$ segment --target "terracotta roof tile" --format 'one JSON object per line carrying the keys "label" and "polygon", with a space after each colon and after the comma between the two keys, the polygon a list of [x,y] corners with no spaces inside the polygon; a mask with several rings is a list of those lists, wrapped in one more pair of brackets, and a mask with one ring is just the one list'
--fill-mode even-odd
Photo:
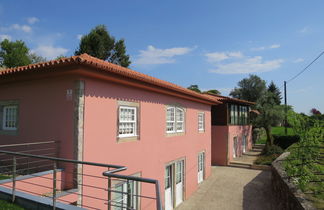
{"label": "terracotta roof tile", "polygon": [[215,103],[219,103],[219,100],[193,91],[174,84],[142,73],[114,64],[108,62],[91,56],[87,54],[82,54],[82,55],[65,58],[58,59],[40,63],[32,64],[25,66],[21,66],[13,68],[3,69],[0,73],[0,77],[3,76],[18,73],[23,71],[25,72],[33,70],[40,70],[44,68],[51,67],[59,66],[67,64],[80,64],[87,65],[95,67],[99,70],[116,74],[123,76],[140,81],[146,83],[155,85],[159,87],[164,88],[171,90],[193,97],[203,100]]}

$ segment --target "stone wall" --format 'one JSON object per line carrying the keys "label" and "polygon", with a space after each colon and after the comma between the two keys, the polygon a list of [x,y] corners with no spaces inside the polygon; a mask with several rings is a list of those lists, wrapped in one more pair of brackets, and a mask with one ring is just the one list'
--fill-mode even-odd
{"label": "stone wall", "polygon": [[273,195],[274,195],[278,205],[278,209],[287,210],[316,210],[310,202],[306,200],[305,196],[300,189],[298,189],[296,185],[288,181],[287,175],[284,169],[282,164],[284,159],[289,155],[289,152],[285,152],[274,161],[271,168],[272,172],[272,181],[271,179],[272,185]]}

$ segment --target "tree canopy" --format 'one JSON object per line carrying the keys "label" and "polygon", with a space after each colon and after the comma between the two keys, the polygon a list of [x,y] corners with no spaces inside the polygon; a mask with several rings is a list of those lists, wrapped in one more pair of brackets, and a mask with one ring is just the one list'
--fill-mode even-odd
{"label": "tree canopy", "polygon": [[33,63],[38,63],[47,61],[47,59],[43,57],[38,55],[35,53],[29,53],[28,55],[31,61],[31,63],[35,64]]}
{"label": "tree canopy", "polygon": [[238,82],[238,87],[236,87],[231,91],[229,95],[235,98],[246,100],[248,101],[255,102],[264,95],[267,90],[266,83],[266,82],[256,75],[249,75],[249,78],[246,78]]}
{"label": "tree canopy", "polygon": [[1,50],[0,48],[0,65],[4,67],[10,68],[14,67],[27,65],[32,63],[31,59],[29,55],[29,50],[28,48],[22,40],[18,40],[14,42],[10,41],[7,38],[0,43]]}
{"label": "tree canopy", "polygon": [[262,97],[257,100],[256,109],[261,113],[256,117],[255,122],[255,123],[258,127],[262,127],[265,129],[267,136],[267,145],[269,146],[273,145],[273,138],[271,132],[272,126],[279,123],[283,120],[284,114],[284,107],[276,103],[275,98],[273,93],[269,91],[267,91]]}
{"label": "tree canopy", "polygon": [[115,64],[120,65],[124,67],[128,67],[131,62],[129,57],[126,53],[126,48],[125,43],[123,39],[116,41],[114,37],[110,35],[105,25],[99,25],[91,30],[89,34],[82,36],[79,46],[79,48],[75,51],[75,55],[79,55],[85,53],[103,60],[105,60]]}
{"label": "tree canopy", "polygon": [[189,85],[191,86],[187,87],[187,89],[194,91],[198,93],[201,93],[201,91],[198,86],[199,85]]}
{"label": "tree canopy", "polygon": [[282,99],[280,90],[279,89],[274,83],[272,80],[268,87],[268,91],[272,92],[273,93],[273,97],[274,101],[277,105],[280,105],[281,103],[281,99]]}
{"label": "tree canopy", "polygon": [[210,89],[212,90],[208,90],[202,93],[210,93],[214,94],[221,95],[221,92],[215,89]]}

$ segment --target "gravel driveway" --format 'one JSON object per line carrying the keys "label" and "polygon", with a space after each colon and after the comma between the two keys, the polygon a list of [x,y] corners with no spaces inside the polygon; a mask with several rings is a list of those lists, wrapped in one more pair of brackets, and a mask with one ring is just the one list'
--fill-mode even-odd
{"label": "gravel driveway", "polygon": [[215,166],[216,167],[212,167],[212,175],[200,185],[198,190],[187,200],[180,205],[176,210],[215,210],[219,209],[224,210],[269,210],[276,209],[272,199],[271,184],[271,171],[264,171],[240,168]]}

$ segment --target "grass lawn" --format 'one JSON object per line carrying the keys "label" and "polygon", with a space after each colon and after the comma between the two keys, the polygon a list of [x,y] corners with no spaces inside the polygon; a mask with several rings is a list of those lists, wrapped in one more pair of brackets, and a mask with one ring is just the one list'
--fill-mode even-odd
{"label": "grass lawn", "polygon": [[9,176],[0,174],[0,180],[12,178]]}
{"label": "grass lawn", "polygon": [[[285,128],[283,127],[272,127],[272,132],[271,130],[272,135],[278,135],[285,136]],[[266,142],[266,134],[264,129],[261,130],[263,130],[261,135],[260,140],[259,138],[256,142],[256,144],[265,144]],[[293,129],[291,128],[287,128],[287,135],[290,136],[294,135]]]}
{"label": "grass lawn", "polygon": [[6,201],[0,200],[0,210],[23,210],[25,209],[16,205]]}
{"label": "grass lawn", "polygon": [[[272,135],[278,135],[285,136],[285,128],[283,127],[272,127]],[[287,136],[291,136],[294,135],[293,129],[291,128],[287,128]]]}

